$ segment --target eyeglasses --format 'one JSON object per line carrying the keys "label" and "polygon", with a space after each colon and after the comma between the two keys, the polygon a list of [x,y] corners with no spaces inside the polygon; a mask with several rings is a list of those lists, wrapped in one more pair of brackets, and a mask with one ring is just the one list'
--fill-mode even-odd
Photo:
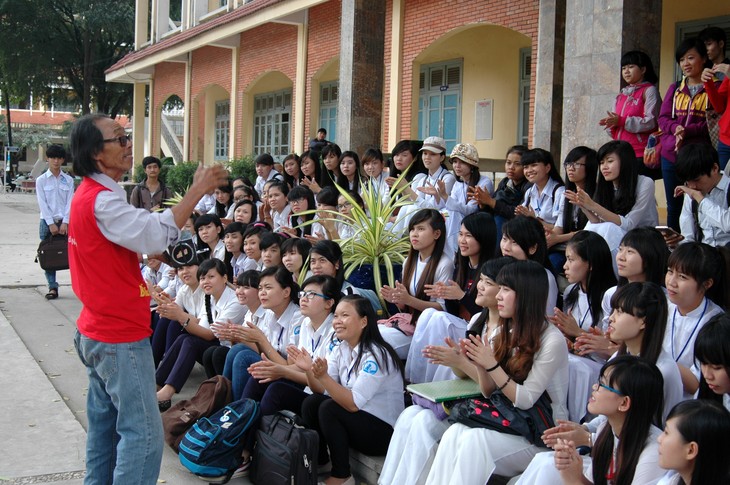
{"label": "eyeglasses", "polygon": [[599,380],[598,382],[594,384],[594,389],[601,388],[603,388],[607,390],[620,396],[624,396],[625,394],[618,390],[602,383]]}
{"label": "eyeglasses", "polygon": [[310,290],[308,291],[300,291],[297,296],[301,299],[305,299],[309,300],[313,298],[314,296],[318,296],[326,300],[332,299],[331,298],[323,294],[319,293]]}
{"label": "eyeglasses", "polygon": [[131,134],[127,134],[125,135],[124,135],[108,139],[103,139],[103,143],[118,142],[120,146],[121,147],[126,147],[128,143],[132,141],[132,136]]}
{"label": "eyeglasses", "polygon": [[338,210],[342,210],[344,209],[351,208],[352,206],[352,204],[348,202],[347,202],[343,204],[339,204],[336,206]]}
{"label": "eyeglasses", "polygon": [[565,162],[565,164],[564,164],[566,169],[577,169],[586,165],[585,163],[573,162]]}

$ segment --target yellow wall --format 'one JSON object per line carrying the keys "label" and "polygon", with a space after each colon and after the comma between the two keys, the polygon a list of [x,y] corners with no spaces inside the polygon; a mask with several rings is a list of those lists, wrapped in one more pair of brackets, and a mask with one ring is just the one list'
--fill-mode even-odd
{"label": "yellow wall", "polygon": [[[254,81],[250,85],[243,95],[243,101],[241,109],[243,119],[239,131],[246,137],[243,141],[242,153],[247,154],[253,152],[253,122],[254,98],[256,95],[288,89],[293,89],[292,81],[280,71],[272,71],[264,74]],[[292,105],[292,116],[289,121],[293,124],[294,109]],[[293,137],[293,130],[290,128],[290,137]],[[292,104],[294,98],[292,96]]]}
{"label": "yellow wall", "polygon": [[311,97],[309,113],[310,125],[310,133],[306,134],[306,139],[315,137],[317,131],[320,126],[319,116],[320,102],[320,84],[339,80],[339,58],[336,57],[324,64],[320,70],[313,75],[311,83]]}
{"label": "yellow wall", "polygon": [[[662,17],[661,53],[659,74],[660,78],[659,89],[663,97],[669,86],[674,81],[676,60],[673,58],[676,45],[676,24],[680,22],[709,19],[713,17],[730,15],[730,0],[702,0],[698,2],[687,0],[663,0]],[[726,45],[726,55],[730,52]]]}
{"label": "yellow wall", "polygon": [[[214,159],[215,137],[215,108],[216,102],[230,99],[229,93],[224,89],[217,85],[212,85],[205,89],[205,134],[203,159],[206,164],[213,163]],[[228,151],[232,150],[231,146]]]}
{"label": "yellow wall", "polygon": [[[516,143],[518,126],[519,68],[519,49],[531,46],[531,42],[526,36],[502,27],[490,25],[466,26],[448,33],[428,47],[416,58],[414,65],[413,115],[411,121],[411,130],[415,137],[418,132],[418,76],[422,65],[462,58],[463,64],[461,130],[461,141],[475,144],[480,156],[484,158],[502,158],[507,149]],[[493,140],[475,142],[475,102],[484,99],[494,99],[493,124]]]}

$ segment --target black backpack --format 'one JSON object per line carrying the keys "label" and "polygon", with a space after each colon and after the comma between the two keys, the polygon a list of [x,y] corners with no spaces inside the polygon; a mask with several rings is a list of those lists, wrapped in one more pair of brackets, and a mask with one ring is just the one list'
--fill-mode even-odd
{"label": "black backpack", "polygon": [[319,437],[316,431],[304,428],[300,424],[300,417],[289,411],[279,411],[279,413],[262,418],[254,449],[251,476],[251,481],[256,484],[269,485],[286,485],[290,484],[305,485],[317,485],[317,461],[319,441]]}

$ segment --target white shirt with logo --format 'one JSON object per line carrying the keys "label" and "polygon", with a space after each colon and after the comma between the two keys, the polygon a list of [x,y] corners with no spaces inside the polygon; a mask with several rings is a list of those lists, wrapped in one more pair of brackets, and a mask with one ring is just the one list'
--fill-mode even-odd
{"label": "white shirt with logo", "polygon": [[365,352],[357,363],[360,350],[359,343],[353,350],[347,342],[343,341],[328,355],[328,373],[331,378],[352,392],[354,402],[360,411],[366,412],[393,426],[400,414],[404,409],[403,378],[396,364],[388,354],[376,350],[377,357],[371,352]]}

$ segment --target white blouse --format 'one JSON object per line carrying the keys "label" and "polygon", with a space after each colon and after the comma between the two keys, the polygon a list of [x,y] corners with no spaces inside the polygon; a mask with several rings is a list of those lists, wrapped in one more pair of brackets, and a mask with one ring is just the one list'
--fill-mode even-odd
{"label": "white blouse", "polygon": [[[400,414],[404,409],[403,386],[403,378],[396,364],[387,353],[379,352],[377,358],[372,352],[367,352],[362,355],[357,369],[353,368],[360,353],[360,344],[352,348],[343,340],[332,352],[328,357],[328,374],[335,381],[352,392],[354,402],[358,409],[366,412],[393,426]],[[387,361],[387,372],[384,366]]]}

